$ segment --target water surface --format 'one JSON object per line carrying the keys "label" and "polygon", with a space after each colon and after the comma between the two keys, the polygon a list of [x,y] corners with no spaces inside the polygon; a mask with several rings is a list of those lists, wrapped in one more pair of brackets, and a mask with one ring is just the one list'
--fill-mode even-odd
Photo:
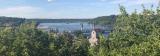
{"label": "water surface", "polygon": [[52,28],[53,29],[58,29],[60,31],[58,32],[69,31],[81,30],[82,24],[83,24],[83,30],[92,30],[92,24],[85,23],[40,23],[37,28],[40,29],[42,29],[46,31],[50,31],[48,30]]}

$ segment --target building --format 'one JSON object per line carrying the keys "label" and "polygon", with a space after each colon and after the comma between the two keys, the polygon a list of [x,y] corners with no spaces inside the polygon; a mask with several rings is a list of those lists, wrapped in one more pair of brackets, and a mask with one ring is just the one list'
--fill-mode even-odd
{"label": "building", "polygon": [[89,38],[90,46],[94,46],[99,44],[98,43],[97,34],[95,30],[92,30],[90,40]]}

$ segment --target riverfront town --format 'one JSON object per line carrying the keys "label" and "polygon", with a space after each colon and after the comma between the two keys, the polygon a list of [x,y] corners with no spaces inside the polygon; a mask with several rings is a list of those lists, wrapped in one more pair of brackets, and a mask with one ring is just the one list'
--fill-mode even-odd
{"label": "riverfront town", "polygon": [[1,4],[0,5],[0,56],[160,56],[160,0],[75,0],[33,0],[0,0]]}

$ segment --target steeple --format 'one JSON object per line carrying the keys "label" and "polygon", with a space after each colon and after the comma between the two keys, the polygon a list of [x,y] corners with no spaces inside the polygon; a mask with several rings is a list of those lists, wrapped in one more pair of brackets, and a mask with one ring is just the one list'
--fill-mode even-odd
{"label": "steeple", "polygon": [[95,28],[95,24],[93,22],[92,29],[91,36],[89,40],[90,44],[90,46],[93,46],[98,45],[97,32],[96,34]]}
{"label": "steeple", "polygon": [[92,30],[95,30],[95,21],[93,21],[92,28]]}

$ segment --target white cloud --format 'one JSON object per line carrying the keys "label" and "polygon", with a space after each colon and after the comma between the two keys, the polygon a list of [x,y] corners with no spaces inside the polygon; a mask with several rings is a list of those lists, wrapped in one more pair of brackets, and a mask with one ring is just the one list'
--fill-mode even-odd
{"label": "white cloud", "polygon": [[147,4],[154,3],[158,3],[160,1],[158,0],[139,0],[136,2],[134,3],[141,4]]}
{"label": "white cloud", "polygon": [[10,16],[17,17],[15,16],[21,17],[30,16],[30,15],[35,13],[38,12],[39,8],[32,7],[28,6],[16,6],[18,7],[14,7],[4,8],[0,8],[0,15],[3,16]]}
{"label": "white cloud", "polygon": [[132,5],[136,5],[147,4],[154,4],[158,3],[159,0],[114,0],[108,3],[113,4],[123,4],[128,6]]}
{"label": "white cloud", "polygon": [[39,9],[37,8],[26,6],[18,6],[16,7],[4,8],[0,9],[0,13],[1,15],[4,14],[15,14],[13,13],[20,14],[26,14],[33,13],[37,10]]}
{"label": "white cloud", "polygon": [[[30,6],[16,6],[16,7],[2,8],[0,8],[0,16],[5,16],[14,17],[18,17],[31,18],[52,18],[54,14],[55,13],[51,13],[46,11],[41,8],[34,7]],[[51,14],[51,15],[50,16],[50,14]]]}
{"label": "white cloud", "polygon": [[114,0],[109,3],[115,4],[119,4],[127,2],[127,0]]}
{"label": "white cloud", "polygon": [[53,2],[53,0],[46,0],[49,2]]}
{"label": "white cloud", "polygon": [[99,0],[103,2],[108,1],[106,0]]}

